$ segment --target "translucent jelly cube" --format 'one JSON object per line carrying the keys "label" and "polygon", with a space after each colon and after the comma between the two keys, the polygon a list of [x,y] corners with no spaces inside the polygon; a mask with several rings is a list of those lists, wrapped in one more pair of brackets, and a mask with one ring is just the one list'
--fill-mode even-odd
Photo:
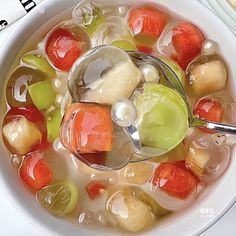
{"label": "translucent jelly cube", "polygon": [[141,73],[138,69],[132,62],[127,54],[122,50],[116,47],[110,46],[106,46],[108,47],[96,48],[90,51],[89,52],[89,57],[87,53],[81,60],[77,61],[71,72],[69,79],[69,90],[74,102],[91,102],[103,104],[107,104],[112,105],[114,101],[115,101],[121,98],[128,98],[130,97],[141,80]]}
{"label": "translucent jelly cube", "polygon": [[204,136],[200,136],[195,138],[189,146],[188,151],[186,162],[187,167],[196,175],[200,178],[200,180],[207,183],[212,182],[222,175],[229,163],[230,159],[230,148],[223,142],[216,142],[209,134]]}
{"label": "translucent jelly cube", "polygon": [[78,222],[81,224],[89,226],[87,225],[90,225],[91,226],[95,224],[96,222],[96,216],[95,212],[92,211],[87,209],[82,209],[80,212],[80,214],[78,218]]}
{"label": "translucent jelly cube", "polygon": [[129,9],[129,6],[127,5],[122,5],[118,6],[110,6],[106,7],[106,6],[102,8],[102,14],[105,16],[112,16],[110,15],[116,16],[125,17],[125,16],[127,13]]}
{"label": "translucent jelly cube", "polygon": [[162,207],[171,211],[174,211],[186,208],[191,206],[191,204],[195,201],[199,194],[203,189],[205,187],[201,184],[198,184],[197,188],[193,191],[191,195],[189,195],[186,199],[182,199],[174,197],[170,195],[158,188],[156,188],[152,185],[150,185],[151,187],[152,192],[152,196]]}
{"label": "translucent jelly cube", "polygon": [[13,153],[22,154],[26,154],[33,149],[32,148],[32,147],[41,142],[42,136],[42,134],[35,124],[29,121],[24,117],[22,117],[13,120],[7,124],[3,126],[3,135],[6,141],[9,145],[11,150]]}
{"label": "translucent jelly cube", "polygon": [[176,51],[172,43],[173,29],[176,26],[181,22],[176,20],[171,20],[165,28],[160,37],[157,44],[157,48],[158,52],[159,52],[169,58],[174,54],[176,53]]}
{"label": "translucent jelly cube", "polygon": [[60,136],[62,144],[73,154],[86,164],[95,167],[120,168],[124,166],[131,157],[133,153],[133,145],[129,136],[122,128],[117,126],[112,123],[109,107],[100,106],[95,104],[83,103],[74,103],[67,111],[62,122]]}
{"label": "translucent jelly cube", "polygon": [[71,21],[66,21],[61,23],[53,28],[46,36],[43,41],[43,50],[45,55],[47,59],[53,67],[57,70],[61,71],[68,72],[71,68],[76,59],[80,57],[84,53],[91,47],[90,39],[88,35],[83,28],[77,25]]}
{"label": "translucent jelly cube", "polygon": [[29,105],[33,105],[33,102],[27,88],[31,85],[40,81],[45,81],[47,77],[47,76],[38,70],[23,66],[22,66],[13,71],[13,73],[11,74],[6,87],[6,99],[8,104],[12,107],[16,106]]}
{"label": "translucent jelly cube", "polygon": [[138,184],[136,185],[143,184],[149,180],[151,176],[153,171],[153,165],[152,167],[151,163],[145,162],[142,162],[138,163],[131,163],[129,164],[120,171],[120,176],[122,181],[132,184]]}
{"label": "translucent jelly cube", "polygon": [[93,47],[101,45],[108,45],[112,43],[114,41],[122,39],[130,39],[132,42],[132,37],[130,34],[128,29],[124,18],[115,16],[111,16],[106,18],[106,22],[101,25],[97,31],[93,34],[92,39],[92,45]]}
{"label": "translucent jelly cube", "polygon": [[205,39],[203,34],[199,28],[195,25],[187,21],[177,21],[175,20],[170,22],[166,29],[163,33],[158,43],[158,51],[170,58],[174,59],[181,67],[181,68],[185,70],[191,61],[197,57],[201,52],[202,46]]}
{"label": "translucent jelly cube", "polygon": [[87,31],[89,35],[91,35],[105,22],[105,18],[102,14],[102,9],[96,4],[91,1],[85,1],[85,2],[78,4],[74,9],[72,13],[72,16],[76,23],[77,24],[83,27]]}
{"label": "translucent jelly cube", "polygon": [[205,96],[211,94],[211,93],[215,93],[225,89],[228,77],[228,70],[226,65],[222,57],[216,54],[214,55],[203,55],[199,57],[190,64],[187,70],[187,76],[189,88],[191,93],[196,96],[199,97]]}
{"label": "translucent jelly cube", "polygon": [[116,225],[125,230],[133,232],[137,232],[144,229],[152,224],[154,217],[148,205],[146,204],[135,195],[135,190],[131,187],[128,187],[119,189],[110,192],[110,194],[106,203],[106,211],[109,217],[108,218],[113,225]]}
{"label": "translucent jelly cube", "polygon": [[234,116],[235,112],[234,107],[235,109],[235,104],[233,99],[227,92],[223,91],[215,93],[214,93],[197,100],[193,106],[193,114],[197,117],[210,121],[218,122],[222,122],[230,124],[235,124],[235,120]]}

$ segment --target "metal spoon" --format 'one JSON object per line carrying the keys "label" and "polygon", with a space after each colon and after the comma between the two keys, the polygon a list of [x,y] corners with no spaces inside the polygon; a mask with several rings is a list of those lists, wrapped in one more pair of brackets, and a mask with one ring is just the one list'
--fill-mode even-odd
{"label": "metal spoon", "polygon": [[222,123],[213,122],[201,119],[194,116],[192,112],[189,104],[188,104],[185,91],[182,85],[174,71],[165,63],[156,57],[140,52],[132,51],[128,51],[127,53],[136,65],[139,66],[142,64],[147,64],[145,63],[151,64],[160,69],[165,79],[173,89],[175,89],[183,98],[188,108],[189,118],[189,123],[190,127],[203,127],[208,129],[214,131],[231,134],[236,134],[236,126]]}
{"label": "metal spoon", "polygon": [[[134,125],[121,125],[115,122],[120,117],[113,117],[113,120],[116,125],[115,130],[120,134],[122,130],[124,131],[122,135],[125,141],[123,144],[116,138],[114,141],[116,148],[109,153],[104,163],[95,164],[82,156],[78,153],[73,153],[77,158],[89,166],[99,170],[110,170],[119,169],[131,162],[143,161],[155,157],[159,156],[169,151],[161,149],[142,146],[138,130]],[[174,71],[165,63],[156,57],[144,53],[133,51],[127,51],[130,58],[137,67],[147,64],[151,64],[161,73],[162,77],[166,80],[170,87],[176,90],[182,97],[188,107],[189,127],[204,127],[211,130],[233,134],[236,134],[236,126],[206,121],[193,116],[191,109],[187,101],[185,90]],[[80,83],[81,76],[77,75],[82,71],[81,68],[88,63],[88,57],[94,58],[96,53],[98,53],[99,57],[102,50],[106,51],[113,50],[120,50],[110,46],[100,46],[93,49],[77,60],[70,72],[68,84],[69,90],[72,96],[74,95],[76,102],[80,102],[80,95],[75,89],[75,83]],[[127,150],[125,152],[125,145]]]}

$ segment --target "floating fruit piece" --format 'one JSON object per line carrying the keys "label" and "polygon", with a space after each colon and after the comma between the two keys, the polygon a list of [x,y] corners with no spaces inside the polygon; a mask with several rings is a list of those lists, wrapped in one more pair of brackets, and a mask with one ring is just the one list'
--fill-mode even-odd
{"label": "floating fruit piece", "polygon": [[223,60],[220,56],[216,55],[213,55],[209,56],[202,56],[200,57],[191,64],[190,65],[187,72],[187,75],[189,83],[190,90],[196,95],[200,97],[216,92],[220,91],[225,89],[227,81],[228,75],[227,68]]}
{"label": "floating fruit piece", "polygon": [[89,45],[89,39],[87,39],[88,36],[83,32],[81,33],[82,30],[77,27],[75,25],[73,29],[71,26],[70,30],[62,26],[57,28],[49,34],[48,38],[46,37],[47,41],[46,42],[45,49],[46,53],[49,58],[51,62],[57,69],[68,72],[71,68],[76,59],[85,51],[88,49]]}
{"label": "floating fruit piece", "polygon": [[130,33],[128,29],[125,21],[122,17],[114,16],[108,16],[110,17],[106,17],[106,20],[91,37],[92,45],[93,47],[103,45],[110,45],[113,41],[120,40],[129,40],[131,37]]}
{"label": "floating fruit piece", "polygon": [[59,137],[60,126],[61,124],[62,119],[61,110],[58,108],[54,110],[47,115],[47,125],[48,139],[51,143],[52,142],[57,138]]}
{"label": "floating fruit piece", "polygon": [[52,172],[43,160],[43,155],[44,154],[37,152],[29,154],[25,157],[21,166],[19,169],[19,174],[22,180],[30,189],[34,191],[38,191],[40,190],[51,183],[52,179]]}
{"label": "floating fruit piece", "polygon": [[144,5],[142,6],[138,6],[133,8],[130,13],[128,21],[129,25],[131,31],[134,36],[138,36],[150,38],[154,39],[158,39],[164,29],[165,26],[167,22],[167,14],[164,12],[159,8],[154,5]]}
{"label": "floating fruit piece", "polygon": [[130,59],[128,55],[122,50],[116,47],[112,46],[104,46],[98,50],[94,49],[89,52],[89,56],[86,57],[74,67],[71,75],[69,79],[69,90],[74,101],[78,102],[82,101],[84,102],[88,102],[112,105],[115,101],[121,98],[129,98],[132,94],[142,78],[141,73],[138,69]]}
{"label": "floating fruit piece", "polygon": [[102,14],[102,12],[100,8],[93,3],[91,2],[84,2],[86,3],[78,4],[78,5],[73,11],[72,15],[75,20],[76,23],[85,28],[88,33],[90,36],[105,22],[105,18]]}
{"label": "floating fruit piece", "polygon": [[13,153],[21,154],[25,154],[31,151],[32,147],[33,146],[40,143],[42,138],[42,134],[41,133],[35,125],[35,124],[29,121],[24,117],[23,116],[18,119],[15,119],[3,126],[3,135],[5,139],[5,140],[10,146]]}
{"label": "floating fruit piece", "polygon": [[54,104],[55,100],[56,94],[52,86],[52,84],[50,80],[44,80],[46,81],[41,81],[33,84],[28,87],[28,91],[35,106],[40,110],[48,109],[50,106]]}
{"label": "floating fruit piece", "polygon": [[185,74],[181,68],[177,63],[170,59],[166,57],[157,57],[169,66],[177,76],[180,81],[184,87],[185,84]]}
{"label": "floating fruit piece", "polygon": [[198,137],[193,140],[189,146],[188,151],[186,162],[187,167],[203,182],[207,182],[207,183],[215,181],[224,172],[228,165],[230,158],[230,148],[223,142],[217,142],[210,136],[205,136],[201,137]]}
{"label": "floating fruit piece", "polygon": [[159,165],[156,169],[151,182],[155,188],[158,188],[172,196],[182,199],[184,199],[190,196],[197,187],[198,181],[196,177],[190,172],[180,163],[182,165],[179,165],[177,161],[175,165],[175,163],[163,163]]}
{"label": "floating fruit piece", "polygon": [[93,200],[97,198],[105,191],[107,187],[106,186],[103,182],[99,181],[95,181],[91,182],[85,186],[87,193],[90,199]]}
{"label": "floating fruit piece", "polygon": [[93,49],[86,54],[83,58],[75,64],[75,66],[71,72],[69,79],[69,90],[74,102],[89,102],[94,103],[107,104],[111,105],[120,98],[124,99],[130,97],[141,80],[141,73],[138,69],[130,59],[126,52],[116,47],[112,46],[105,46]]}
{"label": "floating fruit piece", "polygon": [[178,146],[169,152],[160,156],[156,157],[151,159],[152,162],[167,162],[178,161],[185,160],[186,158],[186,153],[187,155],[185,147],[183,143],[180,143]]}
{"label": "floating fruit piece", "polygon": [[124,40],[118,40],[114,41],[110,44],[113,46],[119,47],[120,48],[125,51],[137,51],[137,47],[132,43],[130,41]]}
{"label": "floating fruit piece", "polygon": [[145,146],[170,150],[177,146],[184,138],[186,134],[188,127],[188,113],[186,105],[184,101],[180,95],[172,89],[159,84],[153,83],[144,83],[144,91],[142,95],[137,95],[134,99],[134,103],[136,104],[139,115],[137,122],[139,132],[142,143]]}
{"label": "floating fruit piece", "polygon": [[114,66],[114,67],[102,75],[102,76],[96,88],[92,83],[90,86],[91,88],[95,87],[95,89],[89,89],[81,98],[85,101],[95,102],[105,104],[111,104],[118,99],[123,98],[129,98],[132,94],[134,90],[139,83],[141,79],[141,73],[133,63],[131,60],[127,60]]}
{"label": "floating fruit piece", "polygon": [[51,213],[58,216],[64,216],[68,215],[73,211],[77,204],[78,200],[78,189],[76,185],[72,182],[70,181],[56,181],[51,185],[46,187],[37,193],[37,198],[41,205],[45,208]]}
{"label": "floating fruit piece", "polygon": [[149,180],[152,174],[153,170],[152,165],[148,163],[144,163],[131,163],[129,164],[120,171],[121,180],[128,183],[133,184],[143,184]]}
{"label": "floating fruit piece", "polygon": [[112,147],[112,122],[109,108],[103,107],[98,105],[82,103],[76,103],[71,105],[67,111],[63,120],[61,128],[61,140],[64,146],[73,153],[78,154],[86,154],[108,151],[110,151]]}
{"label": "floating fruit piece", "polygon": [[177,61],[178,61],[181,68],[185,70],[190,62],[199,54],[200,54],[202,46],[204,40],[204,36],[200,30],[194,25],[188,22],[182,22],[175,26],[173,30],[172,42],[177,54],[176,57]]}
{"label": "floating fruit piece", "polygon": [[27,64],[36,68],[48,76],[48,78],[54,78],[56,77],[56,73],[54,69],[53,69],[49,63],[46,58],[42,57],[42,55],[38,54],[27,54],[22,57],[22,61],[26,64]]}
{"label": "floating fruit piece", "polygon": [[[195,103],[193,110],[193,114],[197,117],[208,121],[218,122],[222,122],[224,114],[224,108],[219,101],[215,100],[212,98],[206,98],[208,97],[201,99]],[[212,131],[210,131],[207,129],[200,129],[203,131],[212,133]]]}
{"label": "floating fruit piece", "polygon": [[126,187],[117,190],[110,194],[106,203],[106,210],[109,217],[109,220],[123,229],[133,232],[138,232],[142,230],[151,225],[154,219],[154,216],[151,211],[149,206],[140,200],[135,196],[135,193],[131,187]]}
{"label": "floating fruit piece", "polygon": [[28,106],[26,107],[19,107],[11,108],[5,116],[3,124],[3,131],[4,141],[11,153],[25,154],[30,152],[47,148],[48,145],[47,140],[47,135],[46,124],[45,119],[41,112],[35,107]]}
{"label": "floating fruit piece", "polygon": [[135,196],[150,207],[152,212],[157,216],[160,216],[165,215],[171,212],[170,210],[166,209],[159,204],[148,194],[139,188],[137,187],[133,187],[133,188],[135,192]]}
{"label": "floating fruit piece", "polygon": [[204,169],[207,164],[207,163],[209,160],[210,159],[209,154],[207,151],[207,150],[199,148],[195,148],[194,143],[190,144],[188,151],[187,159],[186,161],[187,165],[195,175],[200,177],[201,176],[203,175]]}
{"label": "floating fruit piece", "polygon": [[46,78],[46,76],[38,70],[22,66],[23,67],[18,67],[11,75],[8,81],[6,88],[6,98],[7,102],[11,107],[15,107],[29,105],[33,105],[33,102],[27,90],[28,86],[40,81],[44,81]]}

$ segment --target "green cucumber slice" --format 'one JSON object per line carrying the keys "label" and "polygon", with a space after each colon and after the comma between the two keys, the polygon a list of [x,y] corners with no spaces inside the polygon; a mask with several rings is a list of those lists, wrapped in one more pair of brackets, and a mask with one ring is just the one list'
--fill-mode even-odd
{"label": "green cucumber slice", "polygon": [[48,109],[50,106],[54,104],[55,100],[56,94],[53,88],[50,80],[44,80],[46,81],[41,81],[33,84],[28,87],[28,91],[35,106],[40,110]]}
{"label": "green cucumber slice", "polygon": [[188,110],[184,100],[182,98],[177,92],[172,89],[167,87],[160,84],[152,83],[144,83],[144,90],[142,95],[138,95],[134,98],[134,102],[137,107],[139,114],[139,118],[137,122],[139,132],[142,144],[149,147],[158,148],[168,150],[170,150],[177,146],[184,138],[186,135],[189,124],[188,123]]}

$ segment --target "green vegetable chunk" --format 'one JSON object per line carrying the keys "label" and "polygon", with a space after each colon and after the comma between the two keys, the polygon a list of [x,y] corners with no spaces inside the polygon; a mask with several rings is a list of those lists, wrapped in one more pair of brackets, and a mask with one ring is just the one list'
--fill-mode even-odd
{"label": "green vegetable chunk", "polygon": [[73,182],[67,181],[56,181],[51,185],[44,188],[37,193],[37,198],[41,205],[54,215],[60,216],[64,216],[68,215],[73,211],[77,204],[78,200],[78,191],[77,187]]}
{"label": "green vegetable chunk", "polygon": [[118,47],[125,51],[130,51],[128,50],[133,51],[137,51],[137,47],[132,43],[126,40],[115,40],[117,41],[113,41],[111,45],[114,46]]}
{"label": "green vegetable chunk", "polygon": [[56,73],[55,71],[49,63],[46,58],[45,58],[38,54],[28,54],[23,56],[22,61],[26,64],[27,64],[36,68],[47,75],[50,78],[54,78],[56,77]]}
{"label": "green vegetable chunk", "polygon": [[186,134],[188,127],[188,112],[187,107],[184,101],[180,95],[172,89],[159,84],[153,83],[146,83],[144,86],[144,91],[142,95],[137,95],[134,101],[137,107],[139,113],[138,126],[139,131],[142,144],[149,147],[165,149],[166,150],[170,150],[177,146],[184,138]]}
{"label": "green vegetable chunk", "polygon": [[54,91],[50,80],[44,80],[46,81],[41,81],[33,84],[28,87],[28,91],[34,104],[39,110],[47,109],[54,103],[56,95],[55,91]]}
{"label": "green vegetable chunk", "polygon": [[51,143],[52,142],[57,138],[59,137],[60,124],[61,124],[62,117],[61,112],[59,108],[55,109],[55,110],[48,114],[47,119],[47,129],[48,139]]}

